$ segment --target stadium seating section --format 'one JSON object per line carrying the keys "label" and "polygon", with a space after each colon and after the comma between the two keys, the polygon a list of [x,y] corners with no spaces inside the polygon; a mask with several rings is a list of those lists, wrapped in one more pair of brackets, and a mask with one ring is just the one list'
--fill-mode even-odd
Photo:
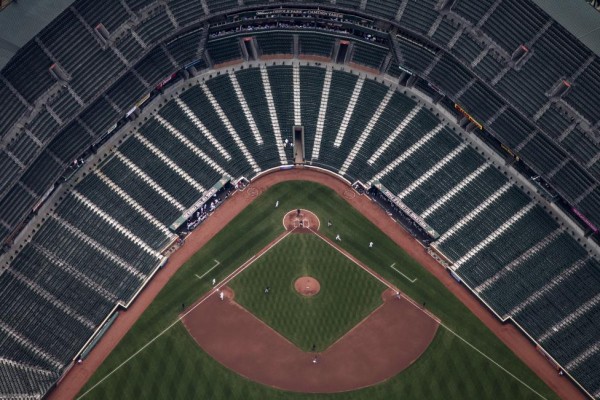
{"label": "stadium seating section", "polygon": [[[20,393],[24,397],[39,397],[48,391],[115,307],[129,304],[164,260],[161,253],[176,237],[169,227],[223,176],[251,178],[262,171],[293,163],[292,127],[304,126],[306,162],[368,184],[380,182],[441,235],[431,246],[447,258],[454,273],[502,319],[511,318],[591,393],[600,399],[600,354],[596,337],[600,329],[600,263],[554,218],[417,97],[394,82],[412,72],[420,77],[416,88],[432,95],[442,93],[447,104],[457,103],[485,126],[485,131],[505,145],[593,223],[600,226],[600,146],[598,139],[600,87],[600,58],[529,0],[454,0],[441,12],[437,0],[336,0],[334,8],[340,12],[358,12],[362,17],[339,18],[335,24],[305,22],[269,29],[227,19],[227,11],[269,3],[257,0],[228,0],[182,1],[124,0],[114,5],[78,0],[20,50],[0,73],[0,242],[16,234],[44,194],[56,184],[69,165],[109,131],[141,99],[166,78],[192,64],[204,74],[179,86],[144,118],[135,121],[135,132],[104,162],[63,195],[30,240],[19,249],[0,278],[0,393]],[[350,43],[346,66],[334,64],[341,39]],[[392,33],[374,34],[378,28],[363,16],[397,25]],[[260,60],[261,56],[292,55],[296,50],[304,61]],[[99,23],[109,32],[109,41],[96,32]],[[210,14],[220,14],[217,25],[205,21]],[[388,80],[365,73],[387,71]],[[317,1],[318,6],[331,7],[329,2]],[[519,47],[522,57],[511,60]],[[227,70],[209,71],[227,65]]]}

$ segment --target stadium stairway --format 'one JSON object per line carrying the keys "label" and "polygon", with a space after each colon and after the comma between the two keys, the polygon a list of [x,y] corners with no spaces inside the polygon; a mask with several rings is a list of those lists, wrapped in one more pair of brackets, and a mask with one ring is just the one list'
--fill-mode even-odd
{"label": "stadium stairway", "polygon": [[[432,245],[447,257],[454,272],[503,319],[511,318],[573,370],[587,377],[599,354],[593,332],[600,301],[589,284],[577,294],[572,293],[577,281],[600,282],[596,261],[538,205],[466,141],[448,123],[396,85],[384,83],[363,72],[342,71],[340,67],[295,61],[276,65],[262,63],[210,76],[200,76],[149,114],[104,163],[75,186],[12,263],[9,273],[3,274],[2,298],[16,297],[26,305],[56,317],[54,323],[31,331],[26,319],[7,318],[15,312],[7,304],[0,314],[0,368],[9,368],[16,380],[27,361],[41,370],[40,380],[59,374],[114,306],[128,303],[162,261],[161,250],[175,238],[167,227],[224,176],[251,178],[262,171],[290,163],[293,150],[284,140],[292,138],[292,125],[304,125],[308,163],[366,182],[380,181],[441,235]],[[581,330],[586,339],[567,348],[560,347]],[[43,280],[36,268],[46,270]],[[560,310],[549,315],[544,309]]]}

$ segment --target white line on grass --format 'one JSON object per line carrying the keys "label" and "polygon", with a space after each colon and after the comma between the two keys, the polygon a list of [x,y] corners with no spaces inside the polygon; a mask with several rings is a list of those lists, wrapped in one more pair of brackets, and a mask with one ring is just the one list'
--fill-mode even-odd
{"label": "white line on grass", "polygon": [[[346,257],[352,262],[379,281],[385,286],[397,293],[400,293],[399,289],[395,286],[375,273],[369,268],[362,265],[348,253],[346,253],[344,249],[339,248],[333,243],[327,240],[322,236],[315,231],[312,232],[339,252]],[[413,299],[406,295],[402,296],[415,307],[435,321],[441,324],[441,321],[434,315],[428,311],[419,306]]]}
{"label": "white line on grass", "polygon": [[[309,210],[305,209],[301,209],[299,210],[309,212],[314,215],[317,220],[318,224],[317,225],[316,230],[319,230],[320,228],[320,220],[316,214]],[[285,229],[287,230],[287,227],[285,221],[288,214],[296,212],[296,210],[292,210],[290,211],[289,211],[283,216],[282,223]],[[310,226],[307,228],[312,229]],[[294,226],[297,227],[299,226]]]}
{"label": "white line on grass", "polygon": [[[547,400],[546,398],[534,389],[498,363],[490,357],[447,326],[438,318],[426,311],[422,309],[408,296],[402,296],[416,307],[421,310],[430,318],[438,322],[440,325],[477,352],[503,371],[523,385],[541,398]],[[354,263],[374,277],[390,289],[397,291],[399,290],[390,283],[374,274],[373,272],[363,266],[335,245],[327,240],[316,232],[314,230],[313,233],[327,243]],[[394,269],[395,262],[391,267]]]}
{"label": "white line on grass", "polygon": [[440,325],[466,344],[506,373],[523,385],[530,390],[535,394],[541,398],[547,400],[545,397],[523,381],[516,376],[501,365],[495,361],[490,357],[484,353],[468,341],[444,324],[440,322]]}
{"label": "white line on grass", "polygon": [[201,279],[217,267],[221,263],[218,260],[214,259],[215,263],[216,262],[214,266],[207,271],[201,276],[198,276],[196,273],[195,275],[197,278],[201,280]]}
{"label": "white line on grass", "polygon": [[[262,253],[257,258],[256,254],[231,273],[211,291],[206,294],[200,301],[184,314],[179,317],[170,325],[149,341],[137,351],[106,375],[77,399],[81,399],[88,394],[126,364],[134,358],[146,348],[164,334],[205,301],[213,294],[218,292],[224,286],[247,268],[255,261],[274,247],[296,229],[294,229],[285,233],[282,237],[272,244]],[[424,313],[431,318],[437,321],[440,325],[503,371],[541,398],[546,400],[545,397],[494,360],[447,326],[438,319],[428,313]],[[375,278],[389,288],[397,290],[394,286],[364,267],[320,235],[313,231],[317,236]]]}
{"label": "white line on grass", "polygon": [[403,273],[394,267],[396,263],[394,263],[389,267],[391,268],[398,273],[408,280],[409,282],[413,283],[417,281],[417,278],[412,279],[407,276]]}
{"label": "white line on grass", "polygon": [[170,325],[149,341],[128,358],[116,367],[99,381],[79,397],[77,398],[80,399],[84,397],[117,371],[134,358],[151,344],[163,335],[182,320],[185,317],[205,301],[213,294],[219,292],[221,288],[242,272],[253,263],[274,247],[295,230],[294,229],[287,232],[281,237],[273,243],[263,252],[259,256],[254,255],[243,264],[231,273],[212,290],[206,293],[201,300],[186,312],[179,317]]}
{"label": "white line on grass", "polygon": [[391,285],[391,284],[368,269],[363,267],[357,260],[353,259],[350,255],[346,253],[329,241],[320,235],[313,231],[314,234],[326,243],[343,255],[355,264],[368,273],[380,282],[385,286],[397,292],[399,290],[395,286]]}

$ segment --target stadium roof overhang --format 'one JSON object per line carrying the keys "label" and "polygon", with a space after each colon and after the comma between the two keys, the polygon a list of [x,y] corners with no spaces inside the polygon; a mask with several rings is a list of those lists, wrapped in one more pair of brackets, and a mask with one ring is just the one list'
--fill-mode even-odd
{"label": "stadium roof overhang", "polygon": [[0,12],[0,70],[4,67],[16,53],[23,46],[32,39],[44,28],[74,2],[74,0],[54,0],[50,1],[42,0],[28,0],[21,2],[14,2],[5,9]]}
{"label": "stadium roof overhang", "polygon": [[600,12],[596,11],[592,6],[585,1],[581,0],[574,1],[562,0],[532,0],[536,4],[570,32],[592,51],[596,54],[600,56]]}
{"label": "stadium roof overhang", "polygon": [[[54,0],[50,2],[43,0],[29,0],[25,2],[14,2],[0,13],[0,70],[5,66],[21,47],[31,40],[45,27],[63,11],[72,4],[75,0]],[[600,12],[596,12],[589,4],[582,0],[573,1],[557,0],[532,0],[555,20],[561,24],[596,54],[600,56]]]}

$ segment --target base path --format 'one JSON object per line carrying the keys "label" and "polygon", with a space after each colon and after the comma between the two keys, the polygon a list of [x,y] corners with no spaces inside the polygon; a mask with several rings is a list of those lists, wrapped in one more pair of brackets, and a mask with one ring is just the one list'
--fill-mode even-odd
{"label": "base path", "polygon": [[[50,394],[48,399],[55,400],[73,399],[92,375],[154,299],[168,281],[186,261],[219,232],[228,223],[269,187],[281,182],[293,180],[304,180],[319,183],[329,187],[346,200],[387,235],[440,281],[506,345],[530,368],[563,399],[585,400],[588,398],[566,377],[560,376],[541,354],[536,351],[532,343],[512,324],[504,324],[488,311],[467,288],[457,282],[433,259],[429,256],[420,244],[397,223],[391,219],[384,210],[365,196],[345,196],[351,189],[348,183],[329,173],[306,169],[294,169],[274,172],[257,178],[243,193],[235,193],[209,218],[187,237],[185,244],[170,257],[167,265],[158,272],[130,307],[119,315],[111,327],[82,364],[77,364],[71,369]],[[132,353],[138,349],[131,349]]]}
{"label": "base path", "polygon": [[438,324],[411,303],[402,297],[394,296],[392,291],[388,289],[383,297],[384,303],[360,323],[322,353],[304,352],[228,297],[222,300],[217,296],[211,296],[186,316],[182,321],[201,348],[224,366],[253,381],[284,390],[307,393],[328,393],[349,391],[373,385],[389,379],[409,366],[425,351],[435,336]]}

